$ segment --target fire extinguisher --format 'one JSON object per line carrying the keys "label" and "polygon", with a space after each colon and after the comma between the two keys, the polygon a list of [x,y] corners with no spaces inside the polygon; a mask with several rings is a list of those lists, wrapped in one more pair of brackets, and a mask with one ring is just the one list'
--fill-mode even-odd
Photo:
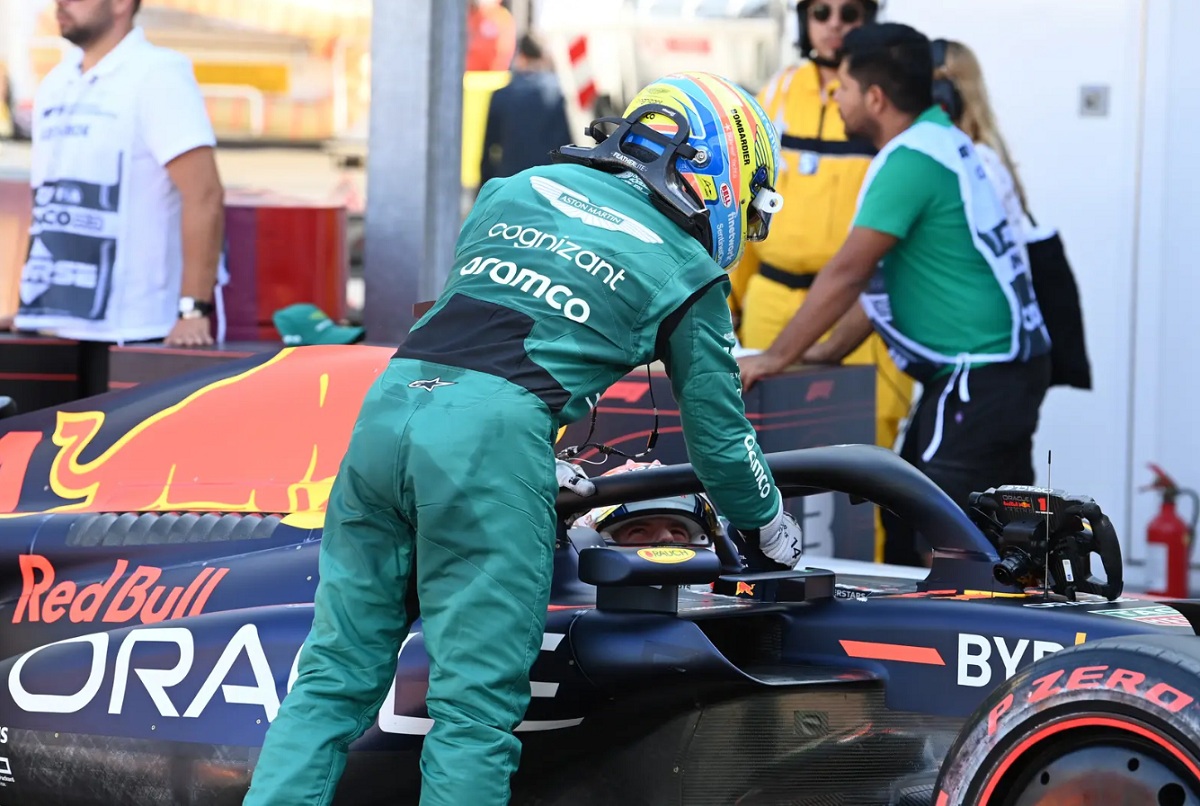
{"label": "fire extinguisher", "polygon": [[[1141,489],[1160,491],[1162,501],[1160,510],[1147,527],[1148,563],[1152,569],[1157,564],[1162,570],[1161,578],[1156,575],[1150,579],[1164,579],[1166,584],[1162,590],[1149,591],[1149,595],[1183,599],[1188,597],[1191,548],[1196,534],[1197,520],[1200,515],[1200,498],[1194,490],[1179,487],[1161,468],[1154,464],[1148,464],[1156,478],[1152,484]],[[1190,498],[1192,502],[1192,516],[1190,524],[1185,523],[1177,513],[1176,500],[1181,495]]]}

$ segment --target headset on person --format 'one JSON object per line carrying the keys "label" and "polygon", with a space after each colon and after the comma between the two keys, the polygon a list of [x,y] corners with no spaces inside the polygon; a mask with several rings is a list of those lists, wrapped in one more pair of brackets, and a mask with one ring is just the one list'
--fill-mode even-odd
{"label": "headset on person", "polygon": [[[959,121],[964,110],[964,102],[955,84],[948,78],[941,78],[935,77],[932,85],[932,94],[933,102],[943,108],[952,121]],[[940,38],[931,41],[931,52],[935,76],[938,70],[945,67],[948,45],[948,40]]]}

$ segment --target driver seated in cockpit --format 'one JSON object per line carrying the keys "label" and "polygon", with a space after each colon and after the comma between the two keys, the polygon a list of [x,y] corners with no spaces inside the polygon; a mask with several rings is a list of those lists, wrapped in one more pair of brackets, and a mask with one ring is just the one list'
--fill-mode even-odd
{"label": "driver seated in cockpit", "polygon": [[[686,545],[712,549],[715,537],[723,532],[716,510],[704,494],[684,494],[595,508],[576,518],[571,525],[595,529],[607,542],[620,546]],[[661,466],[661,462],[641,463],[630,461],[602,475],[609,475]]]}
{"label": "driver seated in cockpit", "polygon": [[[608,544],[623,547],[677,546],[718,552],[717,543],[728,537],[736,538],[728,549],[745,552],[744,544],[739,546],[735,534],[706,495],[688,493],[594,508],[569,521],[569,527],[592,533],[591,539],[598,537]],[[755,598],[755,585],[739,582],[726,584],[723,589],[715,583],[687,585],[693,592],[722,596]],[[647,463],[628,460],[625,464],[606,472],[604,476],[662,466],[660,461]],[[763,562],[772,563],[764,557]]]}

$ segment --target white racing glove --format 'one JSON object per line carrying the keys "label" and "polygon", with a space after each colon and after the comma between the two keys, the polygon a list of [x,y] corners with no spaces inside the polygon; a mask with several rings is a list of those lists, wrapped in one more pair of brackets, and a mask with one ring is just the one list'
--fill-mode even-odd
{"label": "white racing glove", "polygon": [[593,482],[589,480],[583,469],[578,465],[558,458],[556,462],[556,476],[559,487],[573,492],[582,497],[592,496],[595,492],[595,487]]}
{"label": "white racing glove", "polygon": [[785,511],[781,503],[780,509],[774,518],[759,530],[759,545],[764,554],[774,561],[790,568],[795,568],[800,562],[803,548],[801,527],[792,515]]}

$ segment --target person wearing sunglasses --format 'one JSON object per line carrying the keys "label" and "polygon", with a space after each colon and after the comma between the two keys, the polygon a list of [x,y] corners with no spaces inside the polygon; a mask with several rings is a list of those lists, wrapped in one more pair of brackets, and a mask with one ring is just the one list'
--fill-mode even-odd
{"label": "person wearing sunglasses", "polygon": [[[734,289],[730,305],[740,320],[738,334],[743,348],[767,351],[802,304],[818,272],[839,249],[849,231],[859,192],[875,148],[863,138],[847,138],[836,102],[838,53],[847,34],[876,18],[880,6],[871,0],[804,0],[796,5],[800,35],[798,45],[803,61],[782,70],[768,82],[758,98],[780,132],[783,159],[778,188],[789,202],[775,221],[771,241],[751,244],[732,274]],[[895,366],[881,338],[875,335],[849,350],[838,347],[845,328],[830,332],[831,346],[843,352],[842,364],[876,366],[876,444],[893,449],[912,394],[912,381]],[[882,522],[876,510],[877,558],[881,558],[883,538]]]}
{"label": "person wearing sunglasses", "polygon": [[637,367],[660,359],[671,379],[689,455],[698,476],[723,514],[778,564],[792,569],[802,556],[800,526],[787,512],[744,410],[729,309],[727,268],[739,258],[747,239],[765,239],[783,201],[774,189],[780,157],[776,133],[758,103],[741,88],[711,73],[670,74],[641,90],[622,117],[601,118],[588,127],[596,145],[559,147],[554,162],[485,183],[460,231],[452,272],[434,306],[421,318],[368,392],[328,500],[312,629],[299,656],[295,683],[269,728],[245,804],[330,804],[350,745],[369,727],[396,673],[397,652],[410,627],[404,599],[411,584],[419,588],[421,628],[431,664],[426,710],[434,723],[423,743],[421,804],[507,804],[522,745],[513,734],[530,701],[529,672],[543,639],[556,538],[555,500],[561,486],[585,497],[596,489],[577,464],[555,459],[554,440],[560,426],[585,418],[607,388]]}
{"label": "person wearing sunglasses", "polygon": [[[1050,339],[1034,289],[1025,244],[1014,233],[1002,200],[970,139],[934,99],[933,51],[929,39],[909,26],[890,23],[865,26],[845,37],[838,105],[848,131],[871,140],[879,152],[872,162],[847,242],[821,271],[806,301],[769,352],[741,359],[745,386],[782,370],[803,355],[809,361],[824,330],[851,312],[843,324],[858,328],[862,338],[873,329],[885,339],[898,362],[923,387],[907,427],[899,454],[927,475],[965,510],[971,493],[1002,484],[1033,484],[1032,441],[1050,378]],[[917,536],[895,517],[885,513],[885,562],[920,566],[924,561]]]}

